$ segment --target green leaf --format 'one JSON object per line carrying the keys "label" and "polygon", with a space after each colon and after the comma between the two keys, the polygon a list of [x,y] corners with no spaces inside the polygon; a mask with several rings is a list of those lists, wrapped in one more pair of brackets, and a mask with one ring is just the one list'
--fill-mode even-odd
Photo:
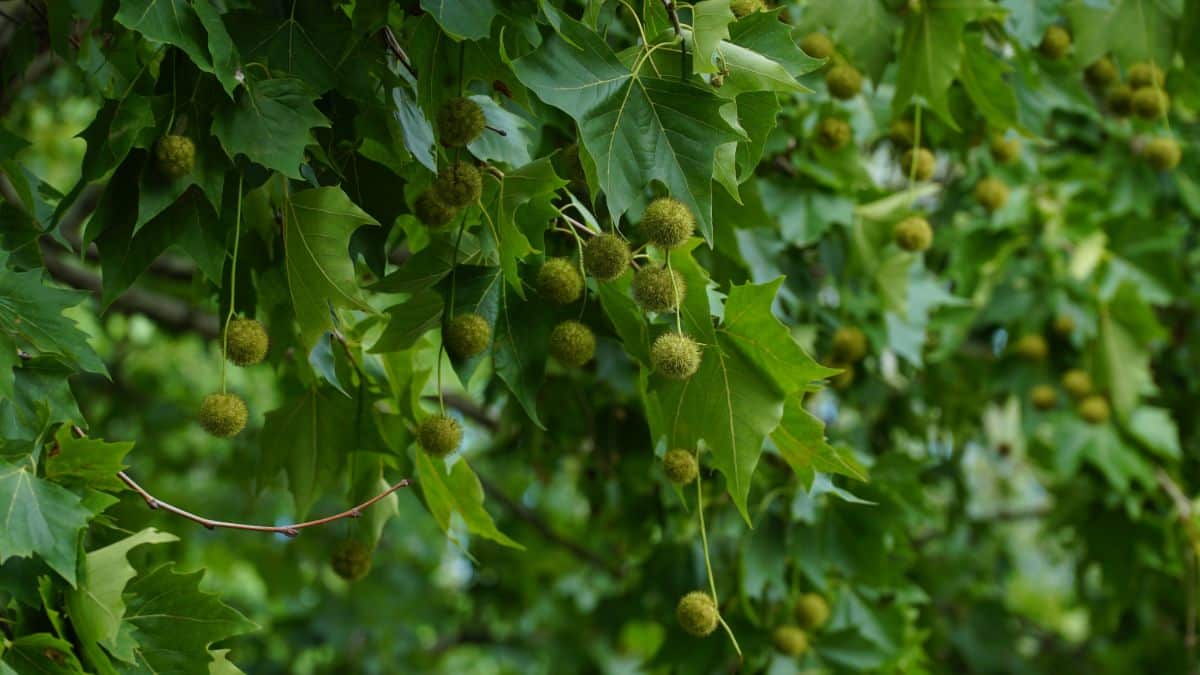
{"label": "green leaf", "polygon": [[441,295],[426,289],[384,311],[389,319],[386,328],[369,350],[370,353],[386,353],[410,348],[424,335],[441,324],[443,313],[443,301]]}
{"label": "green leaf", "polygon": [[76,438],[71,431],[70,425],[63,425],[56,434],[57,452],[48,455],[44,462],[45,477],[50,480],[75,487],[112,491],[125,490],[125,485],[115,474],[125,468],[123,460],[133,446],[133,442],[112,443],[90,438]]}
{"label": "green leaf", "polygon": [[36,358],[13,370],[15,377],[14,395],[10,397],[0,397],[0,438],[31,440],[40,437],[50,425],[60,422],[83,419],[70,388],[67,378],[73,371],[56,360]]}
{"label": "green leaf", "polygon": [[138,183],[138,203],[137,218],[134,228],[134,235],[146,224],[173,204],[193,185],[201,188],[214,210],[220,208],[223,194],[225,173],[230,166],[218,143],[210,140],[195,144],[195,166],[191,172],[179,178],[171,179],[161,174],[155,162],[145,162]]}
{"label": "green leaf", "polygon": [[[64,310],[75,306],[86,300],[86,293],[51,288],[42,284],[40,271],[18,272],[0,267],[0,335],[7,336],[10,343],[32,355],[50,357],[76,369],[107,375],[104,363],[88,343],[86,334],[79,330],[75,321],[63,315]],[[0,376],[0,393],[8,397],[13,396],[14,370],[7,366]]]}
{"label": "green leaf", "polygon": [[227,93],[231,95],[239,84],[237,76],[240,65],[240,56],[224,24],[216,6],[210,3],[192,3],[192,8],[200,20],[207,34],[207,47],[212,60],[213,71]]}
{"label": "green leaf", "polygon": [[[114,17],[117,22],[141,34],[151,41],[173,45],[184,51],[195,65],[202,70],[216,75],[228,94],[238,85],[235,78],[236,60],[231,53],[232,44],[213,8],[205,8],[202,12],[206,20],[202,21],[192,3],[185,0],[122,0]],[[215,66],[207,48],[214,43],[220,51],[221,60],[220,69]]]}
{"label": "green leaf", "polygon": [[12,557],[27,557],[35,553],[74,587],[76,580],[77,535],[91,517],[91,512],[82,506],[78,496],[62,487],[34,475],[32,466],[26,461],[14,464],[0,464],[0,521],[5,525],[0,530],[0,563]]}
{"label": "green leaf", "polygon": [[718,44],[729,37],[729,26],[735,19],[730,7],[730,0],[702,0],[694,5],[693,12],[694,48],[693,73],[717,73],[719,68],[714,58]]}
{"label": "green leaf", "polygon": [[1020,126],[1017,120],[1017,103],[1014,89],[1004,77],[1011,69],[985,46],[979,34],[971,34],[964,42],[964,52],[959,79],[978,112],[986,119],[990,127],[997,130],[1003,130]]}
{"label": "green leaf", "polygon": [[910,12],[906,19],[899,54],[896,92],[893,102],[893,113],[899,115],[912,101],[921,100],[946,123],[955,130],[959,129],[949,109],[948,91],[958,72],[962,57],[962,33],[967,22],[985,16],[994,4],[980,0],[928,0],[922,12]]}
{"label": "green leaf", "polygon": [[805,19],[810,19],[818,26],[827,27],[827,33],[842,54],[852,63],[870,75],[873,80],[879,81],[892,55],[895,31],[900,22],[896,14],[888,9],[885,2],[878,0],[813,0],[806,7]]}
{"label": "green leaf", "polygon": [[1096,379],[1102,384],[1101,388],[1108,392],[1114,410],[1121,419],[1128,419],[1137,407],[1142,394],[1154,392],[1154,383],[1149,367],[1149,355],[1124,326],[1114,319],[1110,308],[1106,305],[1100,308],[1098,326],[1098,351],[1096,361]]}
{"label": "green leaf", "polygon": [[1167,9],[1167,3],[1156,0],[1116,0],[1103,4],[1081,0],[1076,0],[1064,8],[1064,14],[1070,22],[1076,59],[1082,65],[1090,64],[1111,51],[1126,67],[1139,61],[1152,60],[1165,69],[1170,65],[1174,46],[1173,31],[1178,15]]}
{"label": "green leaf", "polygon": [[299,167],[303,161],[306,146],[316,142],[310,130],[315,127],[329,127],[329,122],[314,105],[318,97],[303,80],[295,78],[280,78],[246,82],[247,87],[237,95],[236,104],[223,106],[214,113],[212,131],[232,158],[241,153],[252,161],[296,179],[301,178]]}
{"label": "green leaf", "polygon": [[716,49],[717,57],[729,70],[724,84],[717,93],[722,97],[732,98],[742,93],[774,91],[784,93],[802,93],[811,91],[795,79],[820,67],[824,61],[807,56],[798,46],[791,27],[778,19],[778,12],[757,12],[738,21],[730,27],[730,41],[719,43]]}
{"label": "green leaf", "polygon": [[[549,158],[543,158],[505,174],[504,178],[493,188],[490,184],[483,197],[486,206],[485,215],[490,214],[487,224],[495,226],[501,263],[506,279],[511,287],[520,297],[524,298],[524,290],[517,263],[535,250],[526,232],[542,234],[551,221],[539,216],[547,210],[555,196],[556,191],[568,183],[556,175]],[[521,208],[532,203],[531,208]]]}
{"label": "green leaf", "polygon": [[289,489],[293,496],[297,517],[304,517],[318,497],[325,491],[336,487],[340,482],[345,459],[348,453],[362,448],[363,422],[355,400],[331,391],[313,388],[266,414],[261,438],[262,456],[259,474],[265,481],[272,479],[281,468],[287,476]]}
{"label": "green leaf", "polygon": [[802,395],[798,394],[788,397],[780,424],[771,434],[771,439],[787,463],[800,476],[811,475],[812,471],[841,474],[863,481],[868,480],[867,470],[849,452],[833,447],[826,441],[824,424],[803,407]]}
{"label": "green leaf", "polygon": [[1136,439],[1165,459],[1178,460],[1181,456],[1178,427],[1167,409],[1143,406],[1136,409],[1130,416],[1128,423],[1128,431]]}
{"label": "green leaf", "polygon": [[501,293],[501,309],[496,321],[493,357],[496,373],[503,380],[532,421],[540,428],[545,428],[537,412],[537,394],[545,377],[546,357],[548,352],[551,315],[546,311],[543,303],[537,299],[523,300],[513,299],[505,285]]}
{"label": "green leaf", "polygon": [[477,40],[489,37],[491,24],[498,12],[494,0],[421,0],[421,7],[433,17],[446,33],[457,39]]}
{"label": "green leaf", "polygon": [[448,472],[445,467],[445,461],[418,450],[415,454],[415,462],[418,478],[417,484],[421,487],[428,508],[441,529],[449,533],[452,523],[452,516],[456,514],[461,517],[469,532],[506,546],[524,551],[523,546],[498,530],[491,516],[484,507],[484,491],[479,479],[463,457],[459,457]]}
{"label": "green leaf", "polygon": [[650,362],[649,350],[651,339],[650,328],[645,314],[632,298],[631,289],[633,272],[626,272],[620,277],[612,281],[597,284],[597,293],[605,312],[612,323],[626,350],[631,356],[645,366],[649,366]]}
{"label": "green leaf", "polygon": [[[367,65],[351,57],[358,38],[345,13],[325,2],[293,2],[289,3],[273,3],[277,8],[277,15],[250,11],[234,11],[223,16],[233,39],[246,62],[263,64],[272,72],[283,71],[296,78],[301,78],[318,94],[323,94],[348,79],[355,69],[363,70]],[[272,3],[257,3],[258,7],[271,7]]]}
{"label": "green leaf", "polygon": [[783,281],[782,277],[764,284],[732,285],[725,307],[724,321],[721,331],[752,361],[764,372],[769,374],[782,391],[789,394],[812,389],[816,382],[835,375],[838,371],[820,365],[793,339],[789,331],[772,312],[771,307]]}
{"label": "green leaf", "polygon": [[47,633],[34,633],[16,637],[2,654],[4,659],[0,666],[9,665],[17,675],[71,675],[85,672],[73,650],[71,643]]}

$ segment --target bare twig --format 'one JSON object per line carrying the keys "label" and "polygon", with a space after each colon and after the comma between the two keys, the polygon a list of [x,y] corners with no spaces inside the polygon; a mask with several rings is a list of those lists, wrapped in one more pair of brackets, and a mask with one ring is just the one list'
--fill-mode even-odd
{"label": "bare twig", "polygon": [[414,78],[419,77],[408,56],[396,38],[390,27],[385,26],[383,30],[384,39],[389,49],[397,59],[408,71]]}
{"label": "bare twig", "polygon": [[1200,546],[1200,534],[1194,521],[1192,503],[1180,487],[1165,470],[1159,468],[1156,475],[1158,482],[1174,503],[1181,524],[1189,543],[1185,549],[1185,557],[1187,568],[1187,577],[1185,581],[1185,591],[1187,615],[1185,619],[1185,646],[1188,664],[1188,672],[1196,673],[1197,623],[1196,619],[1197,611],[1196,584],[1200,581],[1200,572],[1197,568],[1197,550]]}

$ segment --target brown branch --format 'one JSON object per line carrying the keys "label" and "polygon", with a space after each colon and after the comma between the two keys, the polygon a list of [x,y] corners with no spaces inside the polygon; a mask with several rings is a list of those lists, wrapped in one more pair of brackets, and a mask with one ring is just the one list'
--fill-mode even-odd
{"label": "brown branch", "polygon": [[384,39],[389,49],[400,63],[405,67],[414,78],[419,77],[408,56],[396,38],[390,27],[385,26],[383,30]]}

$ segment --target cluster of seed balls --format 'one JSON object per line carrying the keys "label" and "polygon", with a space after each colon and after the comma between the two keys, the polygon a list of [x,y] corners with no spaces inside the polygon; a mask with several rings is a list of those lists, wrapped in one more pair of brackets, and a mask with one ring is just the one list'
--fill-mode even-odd
{"label": "cluster of seed balls", "polygon": [[[1062,387],[1076,404],[1075,410],[1079,417],[1090,424],[1102,424],[1108,421],[1111,411],[1107,398],[1096,390],[1091,376],[1083,369],[1071,368],[1063,374],[1060,381]],[[1021,336],[1013,345],[1012,350],[1019,358],[1034,363],[1042,363],[1048,358],[1050,349],[1046,340],[1041,334],[1032,333]],[[1030,389],[1030,402],[1039,410],[1051,410],[1058,406],[1059,397],[1054,387],[1049,384],[1040,384]],[[1054,329],[1059,335],[1068,336],[1074,329],[1074,323],[1069,316],[1060,316],[1055,319]]]}
{"label": "cluster of seed balls", "polygon": [[842,369],[841,373],[835,376],[831,381],[834,387],[840,390],[848,388],[854,382],[856,364],[865,358],[869,349],[867,337],[860,329],[852,326],[843,326],[836,330],[831,341],[831,362],[834,367]]}
{"label": "cluster of seed balls", "polygon": [[[482,190],[482,177],[478,169],[470,162],[459,161],[441,170],[430,187],[421,193],[416,200],[413,207],[414,214],[425,225],[432,228],[443,227],[455,219],[462,209],[478,200]],[[450,148],[464,147],[480,136],[486,128],[486,117],[479,104],[467,98],[450,99],[442,105],[437,114],[437,124],[440,142]]]}
{"label": "cluster of seed balls", "polygon": [[[1125,84],[1119,81],[1120,75],[1116,65],[1110,57],[1103,57],[1086,68],[1085,75],[1087,83],[1104,95],[1109,110],[1118,117],[1127,117],[1132,114],[1142,119],[1153,121],[1165,116],[1169,109],[1170,99],[1165,90],[1165,74],[1156,64],[1145,62],[1132,64],[1127,70]],[[1177,141],[1170,137],[1155,137],[1146,142],[1141,149],[1142,155],[1148,164],[1158,172],[1174,170],[1182,160],[1182,151]]]}
{"label": "cluster of seed balls", "polygon": [[[203,399],[198,418],[202,428],[215,437],[230,438],[241,432],[247,423],[248,411],[244,400],[236,394],[224,393],[211,393]],[[236,318],[227,323],[225,357],[236,365],[245,367],[259,363],[265,358],[269,345],[268,335],[261,323],[255,320]]]}
{"label": "cluster of seed balls", "polygon": [[[772,631],[771,639],[776,649],[787,656],[798,657],[809,649],[809,633],[822,627],[830,618],[830,609],[826,600],[817,593],[805,593],[798,598],[793,609],[794,621],[780,625]],[[712,634],[720,623],[720,612],[710,593],[698,590],[687,593],[679,601],[676,607],[676,617],[680,626],[686,633],[698,637],[704,637]]]}

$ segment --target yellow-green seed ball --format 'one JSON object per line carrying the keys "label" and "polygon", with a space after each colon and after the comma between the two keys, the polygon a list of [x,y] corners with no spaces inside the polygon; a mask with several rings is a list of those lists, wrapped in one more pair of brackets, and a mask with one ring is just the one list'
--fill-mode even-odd
{"label": "yellow-green seed ball", "polygon": [[915,216],[904,219],[895,225],[894,232],[894,240],[901,249],[911,252],[919,252],[927,250],[933,241],[933,231],[927,220],[922,217]]}
{"label": "yellow-green seed ball", "polygon": [[1035,407],[1040,410],[1050,410],[1057,406],[1058,398],[1057,393],[1053,387],[1049,385],[1043,384],[1033,387],[1030,393],[1030,400]]}
{"label": "yellow-green seed ball", "polygon": [[1081,399],[1091,394],[1094,386],[1091,376],[1086,372],[1080,369],[1072,369],[1063,374],[1061,381],[1063,387],[1073,399]]}
{"label": "yellow-green seed ball", "polygon": [[988,177],[979,181],[975,187],[974,194],[976,201],[988,211],[993,212],[1000,209],[1007,203],[1009,194],[1008,187],[999,178]]}
{"label": "yellow-green seed ball", "polygon": [[821,120],[817,128],[817,136],[821,145],[830,150],[837,150],[843,147],[852,137],[852,129],[846,120],[835,117],[828,117]]}
{"label": "yellow-green seed ball", "polygon": [[1102,57],[1088,66],[1085,72],[1085,78],[1089,84],[1098,89],[1102,89],[1110,85],[1117,80],[1118,74],[1116,67],[1110,58],[1106,57]]}
{"label": "yellow-green seed ball", "polygon": [[656,373],[673,380],[686,380],[693,376],[699,369],[702,357],[699,345],[688,336],[676,333],[664,333],[655,340],[651,348],[651,365]]}
{"label": "yellow-green seed ball", "polygon": [[833,56],[835,49],[834,45],[830,38],[823,33],[817,32],[811,32],[804,37],[800,43],[800,47],[808,56],[819,59],[824,59]]}
{"label": "yellow-green seed ball", "polygon": [[1153,87],[1162,88],[1165,83],[1165,77],[1163,71],[1156,64],[1148,62],[1142,62],[1131,65],[1128,72],[1128,81],[1131,87],[1135,89],[1146,87]]}
{"label": "yellow-green seed ball", "polygon": [[549,258],[541,268],[537,276],[536,284],[539,294],[552,303],[558,305],[566,305],[576,301],[581,297],[584,289],[584,281],[577,266],[570,260],[566,258]]}
{"label": "yellow-green seed ball", "polygon": [[330,563],[332,568],[337,575],[347,581],[353,582],[361,579],[366,576],[371,567],[372,553],[366,544],[356,539],[345,539],[336,544],[331,554]]}
{"label": "yellow-green seed ball", "polygon": [[934,173],[936,162],[934,155],[931,151],[925,148],[908,149],[902,156],[901,165],[905,177],[912,175],[919,181],[925,181],[930,179]]}
{"label": "yellow-green seed ball", "polygon": [[568,320],[562,322],[555,326],[550,335],[549,342],[549,351],[554,358],[565,366],[576,367],[582,366],[592,360],[595,354],[596,340],[593,331],[587,326],[578,321]]}
{"label": "yellow-green seed ball", "polygon": [[1170,103],[1169,96],[1161,89],[1153,87],[1142,87],[1134,91],[1132,102],[1133,112],[1142,119],[1153,120],[1159,119],[1167,113]]}
{"label": "yellow-green seed ball", "polygon": [[814,593],[805,593],[798,598],[795,609],[795,614],[798,622],[803,628],[811,630],[819,628],[827,622],[831,612],[827,601],[821,595]]}
{"label": "yellow-green seed ball", "polygon": [[889,130],[889,139],[897,148],[906,149],[912,146],[915,141],[915,125],[911,119],[900,118],[892,121]]}
{"label": "yellow-green seed ball", "polygon": [[1107,422],[1111,414],[1109,403],[1102,395],[1091,395],[1084,399],[1078,406],[1078,413],[1080,417],[1090,424],[1102,424]]}
{"label": "yellow-green seed ball", "polygon": [[1044,337],[1038,334],[1028,334],[1020,337],[1013,346],[1013,351],[1022,358],[1029,361],[1042,361],[1046,359],[1048,355],[1048,346]]}
{"label": "yellow-green seed ball", "polygon": [[199,421],[203,429],[212,435],[221,438],[229,438],[235,436],[245,428],[248,418],[248,410],[242,398],[234,394],[222,393],[214,393],[208,395],[203,399],[199,414]]}
{"label": "yellow-green seed ball", "polygon": [[1070,49],[1072,40],[1070,34],[1065,28],[1055,25],[1050,25],[1045,31],[1041,42],[1039,46],[1040,51],[1046,58],[1056,60],[1065,56]]}
{"label": "yellow-green seed ball", "polygon": [[613,233],[603,233],[594,237],[584,246],[583,253],[584,266],[587,273],[601,281],[611,281],[621,276],[629,266],[631,259],[631,252],[628,243],[619,236]]}
{"label": "yellow-green seed ball", "polygon": [[862,88],[863,80],[861,73],[852,66],[845,64],[839,64],[829,70],[825,79],[830,95],[838,99],[845,100],[853,98],[859,94]]}
{"label": "yellow-green seed ball", "polygon": [[663,459],[663,469],[666,476],[671,483],[682,486],[689,484],[697,478],[699,469],[697,461],[693,453],[683,449],[672,449],[666,453]]}
{"label": "yellow-green seed ball", "polygon": [[1007,164],[1012,162],[1019,156],[1021,147],[1018,139],[1009,137],[1002,134],[997,134],[992,137],[989,146],[991,155],[995,161],[1001,164]]}
{"label": "yellow-green seed ball", "polygon": [[784,625],[776,628],[772,633],[772,643],[779,652],[791,657],[798,657],[805,653],[809,647],[807,635],[800,627],[793,625]]}
{"label": "yellow-green seed ball", "polygon": [[716,605],[712,598],[708,593],[701,591],[692,591],[683,596],[677,604],[676,613],[677,619],[682,629],[689,634],[698,637],[704,637],[712,633],[718,625],[719,615]]}
{"label": "yellow-green seed ball", "polygon": [[414,205],[414,214],[420,222],[428,227],[435,228],[443,227],[453,220],[460,210],[447,205],[440,201],[432,189],[427,189],[419,195]]}
{"label": "yellow-green seed ball", "polygon": [[432,189],[439,200],[448,206],[456,208],[460,208],[475,202],[480,197],[482,188],[482,178],[477,168],[469,163],[460,161],[442,171],[432,185]]}
{"label": "yellow-green seed ball", "polygon": [[226,356],[233,363],[240,366],[246,366],[260,363],[264,358],[269,348],[269,339],[266,331],[260,322],[250,319],[234,319],[228,323],[226,330],[227,343],[226,348]]}
{"label": "yellow-green seed ball", "polygon": [[666,197],[653,200],[647,207],[643,215],[640,225],[643,233],[652,244],[667,249],[673,249],[687,242],[694,232],[696,224],[694,214],[685,204],[673,198]]}
{"label": "yellow-green seed ball", "polygon": [[1054,331],[1060,336],[1067,337],[1071,335],[1075,329],[1075,321],[1068,315],[1064,314],[1060,314],[1055,317],[1053,324]]}
{"label": "yellow-green seed ball", "polygon": [[768,8],[763,0],[733,0],[730,4],[730,9],[736,18],[742,18],[755,12],[764,11]]}
{"label": "yellow-green seed ball", "polygon": [[437,114],[437,122],[440,140],[446,147],[461,147],[467,145],[482,134],[486,126],[486,116],[478,103],[466,98],[455,98],[443,103]]}
{"label": "yellow-green seed ball", "polygon": [[1178,166],[1182,157],[1182,152],[1178,143],[1173,138],[1155,138],[1147,143],[1144,149],[1143,154],[1148,164],[1157,171],[1170,171]]}
{"label": "yellow-green seed ball", "polygon": [[1130,86],[1123,84],[1119,84],[1111,89],[1106,98],[1106,102],[1110,110],[1119,117],[1125,117],[1131,114],[1133,109],[1133,90]]}
{"label": "yellow-green seed ball", "polygon": [[678,307],[681,301],[686,295],[686,284],[682,275],[677,271],[661,267],[646,267],[636,273],[632,282],[632,292],[635,300],[645,311],[662,312],[671,311]]}
{"label": "yellow-green seed ball", "polygon": [[866,335],[856,327],[849,326],[836,329],[832,339],[832,352],[836,362],[850,364],[861,360],[867,355],[868,345]]}
{"label": "yellow-green seed ball", "polygon": [[463,359],[472,357],[483,352],[491,341],[492,333],[491,327],[484,317],[476,313],[464,313],[456,316],[447,323],[443,331],[443,340],[447,351],[454,359]]}
{"label": "yellow-green seed ball", "polygon": [[462,429],[457,420],[446,415],[439,414],[428,417],[422,420],[417,427],[417,441],[420,447],[427,453],[436,457],[444,457],[457,449],[462,439]]}
{"label": "yellow-green seed ball", "polygon": [[155,157],[158,168],[161,173],[172,180],[187,175],[193,170],[195,161],[195,147],[193,141],[185,136],[177,135],[167,135],[158,140],[155,149]]}

